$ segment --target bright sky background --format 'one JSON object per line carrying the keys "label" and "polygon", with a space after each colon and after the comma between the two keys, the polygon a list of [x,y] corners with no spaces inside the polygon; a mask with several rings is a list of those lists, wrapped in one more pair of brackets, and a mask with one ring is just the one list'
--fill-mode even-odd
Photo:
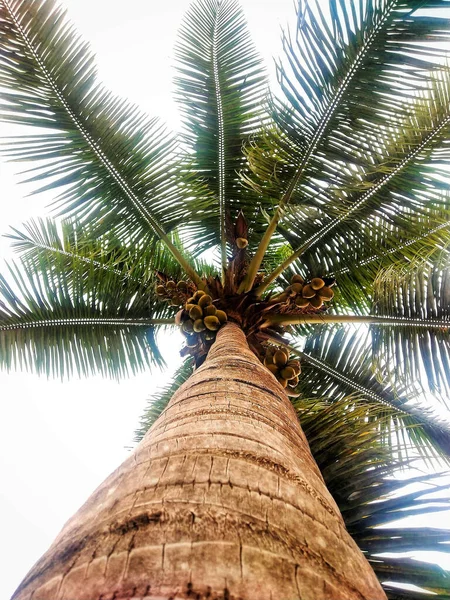
{"label": "bright sky background", "polygon": [[[5,568],[0,577],[0,600],[9,598],[28,570],[48,547],[65,522],[79,507],[102,480],[124,460],[132,444],[133,434],[148,397],[167,378],[168,373],[142,374],[119,384],[98,377],[61,384],[24,373],[0,374],[0,529],[2,536],[0,547],[0,562]],[[115,92],[137,103],[150,114],[162,116],[175,130],[179,125],[176,108],[171,97],[173,54],[172,50],[178,25],[188,4],[184,1],[129,0],[121,4],[107,0],[64,0],[70,16],[86,39],[90,40],[97,57],[100,79]],[[292,0],[241,0],[256,44],[273,73],[271,57],[280,54],[279,34],[281,24],[296,22]],[[43,215],[48,198],[25,198],[26,187],[16,187],[19,179],[15,165],[0,164],[0,183],[3,220],[0,224],[0,234],[7,233],[9,224],[18,226],[33,216]],[[170,371],[178,364],[181,340],[167,337],[159,340]],[[0,238],[0,258],[10,258],[7,240]],[[434,525],[443,525],[437,517]]]}
{"label": "bright sky background", "polygon": [[[0,374],[0,527],[2,542],[0,546],[0,600],[9,598],[32,565],[47,549],[67,519],[75,512],[91,493],[127,456],[139,418],[152,392],[167,379],[168,374],[155,371],[118,383],[98,378],[71,381],[63,384],[24,373]],[[115,92],[137,103],[151,115],[159,115],[175,130],[179,124],[177,109],[171,97],[173,70],[173,48],[179,23],[189,3],[184,1],[127,0],[126,4],[105,0],[64,0],[70,16],[84,37],[89,40],[96,55],[100,79]],[[288,20],[295,22],[293,0],[242,0],[255,43],[272,69],[272,55],[279,55],[280,26]],[[25,198],[26,186],[17,186],[19,166],[0,163],[1,212],[0,235],[8,231],[9,225],[18,226],[31,217],[44,215],[49,198]],[[182,337],[175,333],[178,338],[160,339],[164,356],[171,372],[178,363]],[[7,240],[0,237],[0,259],[11,257]],[[0,134],[5,136],[6,128],[0,125]]]}

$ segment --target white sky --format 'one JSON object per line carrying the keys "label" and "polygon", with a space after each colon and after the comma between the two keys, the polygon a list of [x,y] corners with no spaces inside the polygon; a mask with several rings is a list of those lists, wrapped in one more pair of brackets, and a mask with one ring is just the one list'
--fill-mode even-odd
{"label": "white sky", "polygon": [[[5,568],[0,577],[0,599],[9,598],[27,571],[47,548],[64,523],[87,498],[93,490],[126,456],[147,398],[168,376],[155,371],[118,383],[96,378],[65,383],[49,381],[24,373],[0,374],[0,529],[2,536],[0,547],[0,562]],[[162,116],[174,129],[178,126],[177,112],[170,94],[173,71],[172,50],[178,25],[188,4],[184,1],[129,0],[122,4],[108,0],[64,0],[70,16],[96,53],[101,80],[115,92],[137,103],[150,114]],[[279,54],[279,28],[288,20],[294,24],[295,18],[292,0],[241,0],[256,44],[272,70],[271,56]],[[7,232],[9,225],[19,225],[33,216],[44,215],[45,198],[24,198],[26,187],[17,185],[18,179],[13,165],[0,164],[0,183],[3,220],[0,224],[0,234]],[[179,339],[161,339],[164,355],[172,371],[178,362]],[[0,238],[0,259],[10,256],[6,240]],[[437,517],[435,524],[443,525]]]}

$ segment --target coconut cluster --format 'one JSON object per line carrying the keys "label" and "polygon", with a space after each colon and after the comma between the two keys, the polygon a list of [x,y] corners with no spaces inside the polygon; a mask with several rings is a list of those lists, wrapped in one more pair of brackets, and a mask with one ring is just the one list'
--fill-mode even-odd
{"label": "coconut cluster", "polygon": [[227,315],[223,310],[217,309],[212,302],[211,296],[201,290],[197,290],[186,302],[183,313],[181,323],[181,329],[186,338],[186,342],[189,347],[193,347],[197,345],[201,339],[210,342],[214,340],[217,331],[227,320]]}
{"label": "coconut cluster", "polygon": [[277,379],[284,388],[288,387],[292,389],[298,385],[299,381],[299,376],[301,372],[300,363],[298,360],[290,360],[290,352],[285,346],[277,347],[271,346],[266,349],[266,353],[263,359],[263,362],[266,367]]}
{"label": "coconut cluster", "polygon": [[293,299],[295,304],[298,308],[305,309],[311,307],[315,309],[318,309],[322,307],[324,302],[330,302],[334,296],[332,288],[326,285],[324,280],[318,277],[314,278],[309,282],[305,282],[301,276],[296,274],[292,277],[290,286],[285,290]]}
{"label": "coconut cluster", "polygon": [[182,305],[185,301],[187,293],[190,293],[188,283],[183,280],[176,282],[172,280],[167,280],[169,281],[159,283],[156,287],[156,293],[159,298],[168,302],[173,306],[178,307]]}

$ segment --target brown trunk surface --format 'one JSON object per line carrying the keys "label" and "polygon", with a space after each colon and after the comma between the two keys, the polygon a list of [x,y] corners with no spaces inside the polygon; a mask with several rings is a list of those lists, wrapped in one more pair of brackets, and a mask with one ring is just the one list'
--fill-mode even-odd
{"label": "brown trunk surface", "polygon": [[381,600],[386,598],[371,568],[347,532],[337,506],[327,490],[294,411],[281,386],[249,350],[242,330],[230,323],[221,329],[206,361],[181,388],[133,454],[108,478],[65,526],[47,553],[32,568],[12,600],[168,600],[184,599],[201,600]]}

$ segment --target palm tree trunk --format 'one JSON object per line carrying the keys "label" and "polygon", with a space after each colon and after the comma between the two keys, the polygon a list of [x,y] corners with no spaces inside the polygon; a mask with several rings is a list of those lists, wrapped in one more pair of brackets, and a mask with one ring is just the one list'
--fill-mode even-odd
{"label": "palm tree trunk", "polygon": [[386,598],[372,570],[346,530],[338,508],[326,488],[289,400],[276,380],[248,348],[243,332],[234,323],[222,327],[204,365],[182,386],[133,454],[103,483],[64,528],[47,553],[36,564],[14,595],[12,600],[166,600],[170,599],[251,600],[381,600]]}

